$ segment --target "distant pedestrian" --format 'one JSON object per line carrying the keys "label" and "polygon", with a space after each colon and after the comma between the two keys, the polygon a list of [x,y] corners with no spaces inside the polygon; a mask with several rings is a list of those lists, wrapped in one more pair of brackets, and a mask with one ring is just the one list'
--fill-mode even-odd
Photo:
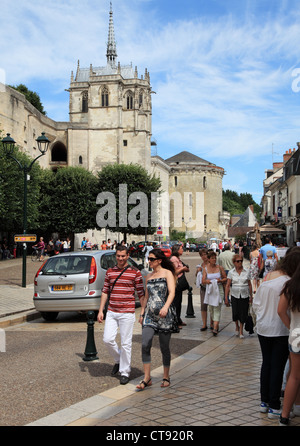
{"label": "distant pedestrian", "polygon": [[229,305],[229,295],[231,296],[232,314],[232,318],[236,325],[236,336],[240,336],[240,340],[244,338],[243,329],[248,316],[249,307],[249,303],[252,303],[252,288],[249,271],[243,267],[243,258],[240,254],[235,254],[233,259],[234,267],[233,269],[229,271],[227,278],[228,278],[225,290],[225,301],[226,305]]}
{"label": "distant pedestrian", "polygon": [[208,304],[208,306],[213,324],[212,328],[214,336],[217,336],[219,330],[219,326],[221,314],[221,308],[224,295],[223,282],[225,285],[227,278],[224,269],[220,266],[216,264],[216,259],[217,255],[214,251],[208,252],[208,265],[204,268],[203,273],[202,282],[206,287],[204,303]]}
{"label": "distant pedestrian", "polygon": [[200,298],[201,310],[202,326],[199,331],[206,331],[208,327],[207,326],[207,315],[208,305],[204,302],[206,286],[202,283],[203,271],[207,266],[209,264],[207,254],[208,256],[208,251],[206,248],[202,248],[199,252],[202,262],[201,264],[197,265],[196,276],[196,284],[197,288],[200,288]]}

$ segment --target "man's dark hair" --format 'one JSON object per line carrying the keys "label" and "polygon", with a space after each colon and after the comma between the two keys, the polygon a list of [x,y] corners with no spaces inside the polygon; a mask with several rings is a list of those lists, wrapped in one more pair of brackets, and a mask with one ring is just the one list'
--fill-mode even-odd
{"label": "man's dark hair", "polygon": [[126,254],[128,254],[128,252],[129,252],[127,247],[124,245],[119,245],[121,244],[117,245],[116,249],[116,253],[118,251],[126,251]]}

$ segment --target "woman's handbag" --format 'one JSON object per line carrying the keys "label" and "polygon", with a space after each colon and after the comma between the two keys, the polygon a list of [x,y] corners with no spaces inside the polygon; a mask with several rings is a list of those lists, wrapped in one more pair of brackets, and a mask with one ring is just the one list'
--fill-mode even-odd
{"label": "woman's handbag", "polygon": [[187,290],[191,287],[190,286],[186,278],[185,273],[181,273],[183,274],[177,279],[176,290],[180,292]]}

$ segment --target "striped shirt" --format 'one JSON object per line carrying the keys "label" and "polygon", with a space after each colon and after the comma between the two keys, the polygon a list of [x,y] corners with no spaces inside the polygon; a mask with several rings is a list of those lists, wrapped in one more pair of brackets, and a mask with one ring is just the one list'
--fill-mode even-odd
{"label": "striped shirt", "polygon": [[[119,278],[116,282],[110,296],[108,310],[118,313],[135,313],[135,291],[136,291],[140,300],[144,295],[144,288],[143,279],[140,271],[133,268],[129,267]],[[116,266],[108,269],[105,276],[104,286],[102,290],[103,293],[108,294],[114,282],[120,274],[122,270]]]}

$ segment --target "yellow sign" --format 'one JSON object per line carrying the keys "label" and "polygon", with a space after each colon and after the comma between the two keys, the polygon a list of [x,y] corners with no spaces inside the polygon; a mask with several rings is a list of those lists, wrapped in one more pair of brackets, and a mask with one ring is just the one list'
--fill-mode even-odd
{"label": "yellow sign", "polygon": [[14,241],[17,242],[36,242],[37,237],[34,235],[23,234],[21,235],[15,235],[14,237]]}

